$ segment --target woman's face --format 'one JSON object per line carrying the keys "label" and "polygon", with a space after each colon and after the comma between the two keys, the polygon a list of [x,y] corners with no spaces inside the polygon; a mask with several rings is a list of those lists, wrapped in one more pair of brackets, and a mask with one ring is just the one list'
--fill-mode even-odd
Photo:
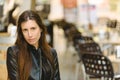
{"label": "woman's face", "polygon": [[37,50],[38,46],[38,42],[41,36],[41,34],[42,30],[34,20],[29,20],[27,21],[22,23],[21,26],[22,32],[25,39],[30,45],[33,45]]}

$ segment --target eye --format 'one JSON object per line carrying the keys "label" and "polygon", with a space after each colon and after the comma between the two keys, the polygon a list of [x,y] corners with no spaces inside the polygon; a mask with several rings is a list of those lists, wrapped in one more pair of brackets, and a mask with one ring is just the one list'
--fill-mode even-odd
{"label": "eye", "polygon": [[22,29],[23,32],[26,32],[28,30],[26,29]]}
{"label": "eye", "polygon": [[37,28],[35,27],[30,28],[33,30],[34,30]]}

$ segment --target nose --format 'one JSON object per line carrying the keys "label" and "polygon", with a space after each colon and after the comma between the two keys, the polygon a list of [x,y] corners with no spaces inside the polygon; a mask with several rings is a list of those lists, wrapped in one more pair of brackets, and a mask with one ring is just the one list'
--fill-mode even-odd
{"label": "nose", "polygon": [[28,36],[31,37],[32,35],[31,31],[29,29],[28,34]]}

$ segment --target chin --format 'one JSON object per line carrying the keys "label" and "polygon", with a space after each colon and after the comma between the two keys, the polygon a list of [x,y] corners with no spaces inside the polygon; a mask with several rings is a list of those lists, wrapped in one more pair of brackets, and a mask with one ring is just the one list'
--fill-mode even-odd
{"label": "chin", "polygon": [[34,45],[36,43],[33,43],[29,42],[30,45]]}

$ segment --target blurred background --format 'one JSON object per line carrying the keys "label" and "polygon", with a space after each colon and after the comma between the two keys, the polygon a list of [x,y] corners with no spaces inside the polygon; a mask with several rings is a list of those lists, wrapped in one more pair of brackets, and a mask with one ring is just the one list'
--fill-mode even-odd
{"label": "blurred background", "polygon": [[[17,29],[16,23],[18,16],[24,11],[30,9],[37,11],[37,12],[41,17],[43,21],[47,28],[48,32],[46,36],[48,42],[51,46],[55,48],[58,54],[60,70],[61,80],[88,80],[85,78],[86,74],[83,67],[80,62],[80,50],[81,50],[78,44],[81,44],[81,39],[84,41],[92,40],[99,45],[100,49],[105,56],[116,54],[114,55],[118,57],[120,56],[120,7],[120,0],[0,0],[0,80],[7,80],[6,59],[6,51],[8,47],[9,46],[13,45],[16,39],[16,27]],[[113,67],[114,65],[115,72],[118,71],[119,67],[118,63],[117,64],[113,62]],[[79,39],[76,38],[79,36]],[[120,64],[120,60],[118,61]]]}

